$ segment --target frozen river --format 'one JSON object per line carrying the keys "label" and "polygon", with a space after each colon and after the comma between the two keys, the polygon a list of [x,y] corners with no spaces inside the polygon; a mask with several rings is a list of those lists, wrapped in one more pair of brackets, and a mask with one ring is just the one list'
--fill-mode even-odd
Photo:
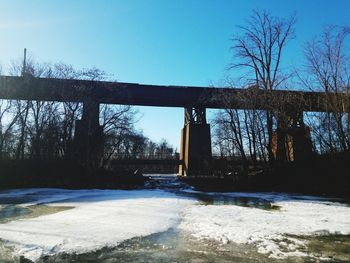
{"label": "frozen river", "polygon": [[174,175],[162,176],[154,175],[144,190],[75,190],[53,189],[27,189],[0,191],[0,262],[100,262],[285,262],[350,262],[350,205],[344,200],[279,193],[204,193],[195,191],[190,187],[178,181]]}

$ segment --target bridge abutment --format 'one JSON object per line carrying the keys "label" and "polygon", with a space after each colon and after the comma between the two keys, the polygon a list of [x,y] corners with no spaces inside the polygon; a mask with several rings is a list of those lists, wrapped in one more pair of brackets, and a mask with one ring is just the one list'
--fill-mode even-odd
{"label": "bridge abutment", "polygon": [[211,171],[212,155],[211,146],[210,125],[206,121],[205,108],[198,107],[194,108],[185,108],[185,123],[184,127],[181,131],[180,160],[181,164],[179,166],[179,176],[196,176],[198,175],[203,176],[210,175]]}

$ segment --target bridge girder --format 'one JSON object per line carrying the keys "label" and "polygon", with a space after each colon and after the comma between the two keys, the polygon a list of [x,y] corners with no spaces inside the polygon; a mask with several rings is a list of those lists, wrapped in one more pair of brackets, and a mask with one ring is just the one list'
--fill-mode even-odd
{"label": "bridge girder", "polygon": [[[25,100],[51,101],[68,102],[83,102],[88,98],[102,104],[114,104],[148,106],[177,107],[187,108],[192,107],[214,108],[221,109],[225,108],[246,109],[271,110],[277,110],[282,107],[296,108],[300,111],[306,111],[323,112],[332,110],[325,102],[336,96],[339,100],[339,94],[335,95],[327,95],[321,92],[313,92],[278,90],[269,92],[253,88],[253,89],[220,88],[204,87],[164,86],[150,85],[129,83],[67,79],[54,79],[27,77],[20,77],[0,76],[0,99]],[[349,95],[340,95],[345,102],[349,102]],[[344,107],[344,112],[349,110]],[[254,96],[254,100],[250,99]]]}
{"label": "bridge girder", "polygon": [[[210,172],[211,153],[210,128],[206,122],[205,109],[210,108],[222,109],[227,108],[264,110],[288,113],[298,112],[302,115],[305,111],[318,112],[329,112],[333,110],[329,105],[328,101],[335,101],[343,105],[349,105],[350,98],[348,94],[327,94],[320,92],[313,92],[278,90],[268,92],[254,88],[243,89],[198,87],[163,86],[101,81],[93,81],[70,79],[54,79],[36,78],[28,76],[24,77],[18,77],[0,76],[0,99],[69,102],[83,102],[83,113],[82,120],[78,121],[75,137],[82,162],[89,166],[95,166],[98,161],[103,150],[102,146],[103,136],[102,129],[99,124],[99,104],[114,104],[148,106],[177,107],[185,108],[185,124],[182,130],[181,155],[182,160],[179,173],[183,175],[190,175]],[[277,136],[279,146],[284,144],[289,138],[285,136]],[[338,109],[336,111],[350,112],[349,108]],[[283,147],[280,147],[281,156],[283,156]]]}

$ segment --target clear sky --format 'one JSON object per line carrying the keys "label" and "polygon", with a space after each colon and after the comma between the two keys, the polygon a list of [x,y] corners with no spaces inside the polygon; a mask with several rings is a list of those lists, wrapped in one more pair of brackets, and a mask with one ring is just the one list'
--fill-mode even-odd
{"label": "clear sky", "polygon": [[[62,0],[33,0],[29,1],[7,0],[0,0],[0,61],[4,70],[12,60],[21,58],[25,46],[33,58],[40,62],[56,62],[61,61],[73,65],[78,68],[85,68],[95,66],[108,72],[112,78],[122,82],[130,82],[150,84],[205,86],[219,82],[227,73],[226,68],[232,59],[230,38],[237,29],[236,25],[243,25],[253,9],[268,10],[275,16],[287,17],[295,12],[297,16],[296,37],[288,46],[284,58],[288,65],[299,66],[303,64],[302,45],[321,31],[326,24],[350,25],[350,0],[246,0],[242,1],[226,0]],[[157,141],[164,137],[177,148],[179,144],[180,130],[183,125],[183,109],[139,107],[142,117],[137,126],[144,131],[145,135]]]}

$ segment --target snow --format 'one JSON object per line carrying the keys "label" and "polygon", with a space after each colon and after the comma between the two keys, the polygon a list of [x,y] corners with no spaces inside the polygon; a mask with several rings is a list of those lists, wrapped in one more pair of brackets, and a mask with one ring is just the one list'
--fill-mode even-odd
{"label": "snow", "polygon": [[124,240],[139,236],[144,236],[163,231],[175,226],[179,223],[179,213],[182,208],[195,201],[177,197],[173,194],[157,190],[136,190],[132,191],[114,190],[75,190],[77,191],[50,189],[30,190],[20,190],[9,193],[8,196],[18,196],[29,193],[37,193],[41,198],[36,203],[53,202],[48,205],[61,206],[71,206],[75,208],[50,215],[45,215],[35,218],[19,220],[0,225],[0,238],[13,245],[18,254],[35,261],[42,255],[50,255],[62,252],[73,253],[71,252],[81,253],[109,246],[115,246]]}
{"label": "snow", "polygon": [[[138,236],[144,236],[164,231],[172,227],[176,227],[199,239],[208,239],[215,240],[223,244],[232,243],[256,245],[258,251],[275,258],[284,258],[290,256],[309,256],[305,250],[306,242],[296,236],[305,235],[350,234],[350,207],[333,199],[277,193],[226,193],[225,195],[232,197],[256,198],[270,201],[274,205],[279,206],[280,210],[265,210],[257,208],[232,205],[203,205],[189,197],[184,197],[184,192],[199,193],[190,189],[184,189],[181,196],[161,190],[74,190],[52,189],[24,189],[19,190],[0,192],[0,197],[30,197],[28,202],[20,205],[26,206],[36,204],[44,204],[52,206],[68,206],[74,208],[56,213],[37,217],[17,220],[0,225],[0,238],[13,248],[17,255],[22,255],[34,261],[38,260],[43,255],[51,255],[63,252],[70,253],[82,253],[99,249],[103,247],[114,247],[123,241]],[[214,197],[218,193],[211,193]]]}
{"label": "snow", "polygon": [[297,235],[350,234],[350,207],[340,203],[325,201],[321,198],[310,197],[306,196],[295,196],[283,194],[272,194],[274,193],[263,194],[235,193],[230,196],[235,196],[259,198],[272,201],[274,205],[280,206],[281,210],[264,210],[256,208],[233,206],[193,206],[186,208],[183,214],[183,219],[179,227],[181,229],[189,232],[195,237],[202,239],[212,239],[224,243],[233,242],[241,244],[253,244],[257,246],[258,252],[268,254],[272,257],[277,258],[284,258],[290,256],[306,256],[307,254],[299,250],[305,246],[306,243],[289,235]]}

